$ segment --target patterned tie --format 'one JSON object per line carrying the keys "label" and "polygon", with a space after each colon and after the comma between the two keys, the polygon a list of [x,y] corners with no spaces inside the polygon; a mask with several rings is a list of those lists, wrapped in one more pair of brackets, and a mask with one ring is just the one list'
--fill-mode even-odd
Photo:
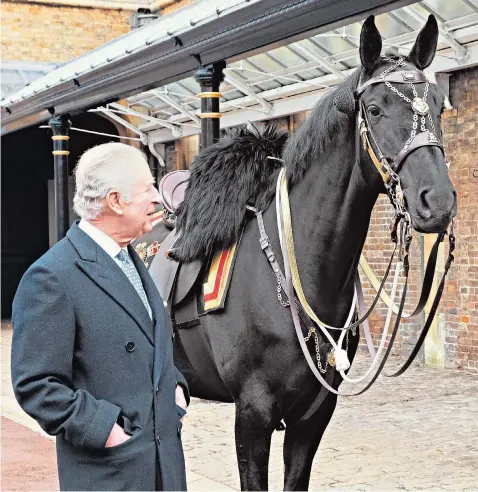
{"label": "patterned tie", "polygon": [[141,299],[150,317],[152,316],[151,311],[143,285],[141,279],[133,262],[127,251],[122,249],[116,256],[120,263],[121,268],[128,278],[134,287]]}

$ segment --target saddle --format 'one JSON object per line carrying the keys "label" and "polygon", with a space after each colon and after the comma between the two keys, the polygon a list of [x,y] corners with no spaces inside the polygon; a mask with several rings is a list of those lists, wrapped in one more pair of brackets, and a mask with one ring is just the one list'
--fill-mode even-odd
{"label": "saddle", "polygon": [[186,311],[182,310],[179,306],[183,303],[195,284],[203,267],[203,261],[199,259],[186,263],[181,263],[175,260],[171,251],[178,236],[175,229],[176,213],[184,198],[190,174],[188,170],[180,170],[168,173],[161,180],[159,184],[160,197],[164,208],[163,223],[172,230],[162,243],[150,268],[150,273],[170,314],[174,316],[177,325],[183,327],[192,326],[199,323],[199,318],[196,302],[189,302]]}
{"label": "saddle", "polygon": [[[218,372],[210,344],[199,319],[198,304],[198,289],[194,288],[208,260],[199,259],[189,262],[178,262],[171,253],[178,236],[177,230],[174,228],[163,241],[149,268],[150,274],[173,321],[174,330],[176,334],[174,350],[183,355],[178,360],[181,364],[178,368],[184,374],[188,381],[195,389],[195,396],[213,397],[219,401],[233,401]],[[164,207],[164,212],[162,221],[168,228],[175,225],[175,216],[177,209],[183,200],[189,177],[189,171],[175,171],[163,177],[159,185],[159,190]],[[196,329],[184,329],[194,327]]]}
{"label": "saddle", "polygon": [[160,198],[164,208],[163,221],[169,229],[173,229],[175,225],[177,209],[184,199],[185,192],[188,184],[190,172],[187,170],[178,170],[166,174],[161,180],[158,187],[159,188]]}

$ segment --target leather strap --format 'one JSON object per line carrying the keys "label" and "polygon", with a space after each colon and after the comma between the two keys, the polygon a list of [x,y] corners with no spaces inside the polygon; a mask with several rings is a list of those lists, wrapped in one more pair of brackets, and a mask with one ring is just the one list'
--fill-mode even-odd
{"label": "leather strap", "polygon": [[412,363],[419,351],[427,335],[435,315],[443,293],[446,276],[451,265],[454,260],[453,252],[455,247],[455,239],[453,234],[451,234],[449,240],[450,240],[449,253],[445,266],[444,272],[425,324],[422,330],[418,340],[413,350],[406,361],[399,370],[392,374],[388,374],[384,373],[384,376],[389,377],[397,377],[404,373]]}
{"label": "leather strap", "polygon": [[425,273],[420,297],[416,307],[415,308],[412,313],[406,316],[402,316],[403,319],[413,318],[422,312],[428,302],[432,287],[435,274],[436,265],[438,257],[439,246],[443,239],[446,233],[442,232],[438,236],[430,252]]}
{"label": "leather strap", "polygon": [[415,150],[422,147],[435,146],[439,148],[445,156],[444,148],[441,143],[433,135],[433,134],[427,131],[428,132],[423,132],[417,133],[411,143],[403,148],[395,159],[391,167],[397,173],[402,163],[407,156]]}
{"label": "leather strap", "polygon": [[425,83],[427,80],[425,75],[421,72],[415,71],[410,71],[400,70],[389,73],[383,77],[378,76],[370,79],[363,83],[355,90],[354,95],[357,100],[366,89],[372,85],[378,84],[387,81],[391,83]]}
{"label": "leather strap", "polygon": [[[433,283],[438,255],[439,247],[446,233],[440,233],[431,250],[429,255],[422,285],[420,297],[416,307],[411,313],[402,313],[402,319],[409,319],[414,317],[421,313],[425,307],[428,301]],[[360,264],[363,272],[376,292],[377,292],[378,279],[374,275],[364,257],[361,257]],[[391,303],[390,299],[386,293],[382,291],[381,298],[385,305],[389,308]],[[392,308],[394,313],[398,313],[398,307],[394,303]]]}
{"label": "leather strap", "polygon": [[[336,390],[325,380],[317,369],[311,357],[304,340],[300,328],[300,323],[297,310],[295,303],[290,303],[291,312],[299,343],[310,368],[315,376],[324,387],[329,391],[337,395],[344,396],[356,396],[362,394],[371,387],[378,377],[384,366],[390,352],[399,327],[407,290],[408,278],[408,264],[405,273],[405,282],[400,305],[399,311],[389,344],[388,348],[380,365],[373,377],[366,387],[358,392],[352,393],[342,393]],[[287,248],[284,248],[284,265],[286,274],[288,293],[292,294],[293,290],[293,286]],[[311,416],[310,410],[303,418],[305,420]]]}
{"label": "leather strap", "polygon": [[[277,258],[273,250],[265,229],[262,212],[250,206],[246,207],[255,213],[260,234],[260,241],[261,249],[264,251],[272,269],[279,281],[283,291],[287,294],[286,280],[280,266],[277,261]],[[310,319],[300,304],[298,304],[299,316],[305,326],[311,324]],[[295,298],[292,298],[293,302],[296,302]],[[291,299],[288,295],[290,304]]]}
{"label": "leather strap", "polygon": [[364,141],[366,149],[373,163],[385,184],[387,184],[390,180],[390,172],[386,165],[377,157],[368,137],[368,129],[364,129],[362,137]]}
{"label": "leather strap", "polygon": [[[324,322],[318,318],[309,306],[308,307],[307,315],[312,318],[315,323],[330,330],[337,330],[341,331],[354,329],[370,316],[380,296],[382,290],[388,277],[390,270],[397,248],[397,244],[395,241],[395,246],[383,278],[376,296],[367,312],[356,322],[344,327],[334,327]],[[288,197],[287,185],[284,170],[279,175],[278,179],[282,181],[281,192],[275,199],[282,201],[281,205],[282,217],[285,217],[288,223],[283,224],[283,228],[278,232],[281,236],[286,236],[287,232],[287,229],[292,230]],[[291,231],[290,245],[294,255],[289,261],[296,261],[295,256],[293,242],[293,236]],[[300,287],[300,280],[297,276],[297,287]],[[288,248],[284,247],[283,248],[284,263],[285,261],[285,255],[284,251]],[[285,237],[281,243],[286,243]],[[306,306],[301,306],[305,309]],[[284,234],[284,229],[286,230]]]}
{"label": "leather strap", "polygon": [[[271,267],[276,275],[280,276],[281,287],[288,296],[290,303],[290,298],[288,294],[287,281],[277,261],[268,237],[266,233],[262,216],[262,212],[257,210],[252,207],[248,207],[249,210],[255,211],[260,233],[260,239],[261,247],[265,253],[270,263]],[[376,295],[370,307],[362,317],[357,321],[345,327],[332,327],[322,322],[320,323],[327,328],[341,331],[354,329],[367,320],[374,308],[380,297],[380,295],[388,277],[389,273],[395,254],[397,245],[395,246],[385,273],[383,277]],[[303,308],[300,303],[296,303],[298,308],[300,317],[306,325],[309,324],[315,325]],[[282,235],[282,231],[278,232]]]}

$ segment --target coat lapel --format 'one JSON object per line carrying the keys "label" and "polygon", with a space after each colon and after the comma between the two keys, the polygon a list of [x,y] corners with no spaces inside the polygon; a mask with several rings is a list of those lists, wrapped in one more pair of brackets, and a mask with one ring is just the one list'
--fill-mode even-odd
{"label": "coat lapel", "polygon": [[77,250],[80,256],[76,261],[79,268],[94,282],[101,288],[129,314],[137,324],[152,345],[154,345],[152,323],[147,311],[141,299],[131,283],[122,270],[108,254],[94,241],[78,227],[78,222],[75,222],[67,233],[67,237]]}
{"label": "coat lapel", "polygon": [[132,247],[129,245],[128,250],[140,276],[152,310],[155,323],[155,332],[154,336],[155,344],[155,350],[154,373],[153,377],[155,386],[158,384],[164,360],[165,343],[169,342],[166,329],[167,323],[170,322],[167,313],[160,295],[156,286],[144,264]]}

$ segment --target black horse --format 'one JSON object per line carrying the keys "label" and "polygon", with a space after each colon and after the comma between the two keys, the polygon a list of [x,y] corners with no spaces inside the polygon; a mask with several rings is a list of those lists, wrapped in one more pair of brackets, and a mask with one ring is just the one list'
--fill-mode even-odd
{"label": "black horse", "polygon": [[[337,96],[353,93],[359,85],[377,76],[396,63],[397,58],[381,57],[381,37],[371,16],[363,26],[360,45],[361,67],[335,91],[321,99],[308,120],[287,142],[285,135],[268,131],[262,135],[242,130],[220,141],[200,154],[191,168],[191,180],[178,216],[177,228],[182,235],[175,251],[179,259],[186,261],[229,246],[241,237],[225,310],[202,316],[200,328],[207,340],[216,369],[223,383],[223,387],[214,387],[213,382],[190,379],[192,395],[224,401],[234,401],[236,408],[235,436],[241,484],[243,490],[266,490],[268,486],[268,466],[271,436],[283,419],[286,425],[284,444],[285,490],[307,490],[314,456],[335,408],[337,397],[329,393],[316,412],[306,420],[302,418],[317,397],[321,387],[307,365],[296,337],[289,309],[279,303],[276,289],[277,281],[260,246],[257,222],[244,206],[248,203],[264,210],[265,227],[275,253],[280,252],[274,197],[279,161],[265,160],[268,155],[282,157],[287,170],[296,254],[306,298],[313,309],[325,323],[343,327],[351,305],[354,289],[354,279],[375,201],[385,190],[383,181],[361,144],[357,145],[357,115],[354,101],[346,101],[351,111],[338,111]],[[408,154],[398,170],[406,206],[415,230],[426,233],[444,231],[456,213],[456,193],[448,177],[444,154],[437,146],[424,145]],[[376,153],[379,148],[390,162],[399,154],[412,131],[414,112],[408,102],[383,83],[367,86],[360,96]],[[437,21],[431,16],[405,61],[414,67],[407,70],[418,72],[429,66],[435,56],[438,34]],[[428,96],[429,112],[436,134],[440,139],[440,116],[444,106],[444,96],[436,86],[430,85]],[[195,371],[179,349],[176,362],[187,374]],[[353,359],[359,340],[358,334],[349,339],[349,360]],[[410,85],[396,84],[408,98],[413,98]],[[342,381],[337,372],[332,383],[336,389]],[[209,187],[208,199],[203,198],[205,186]],[[423,93],[424,82],[415,87]]]}

